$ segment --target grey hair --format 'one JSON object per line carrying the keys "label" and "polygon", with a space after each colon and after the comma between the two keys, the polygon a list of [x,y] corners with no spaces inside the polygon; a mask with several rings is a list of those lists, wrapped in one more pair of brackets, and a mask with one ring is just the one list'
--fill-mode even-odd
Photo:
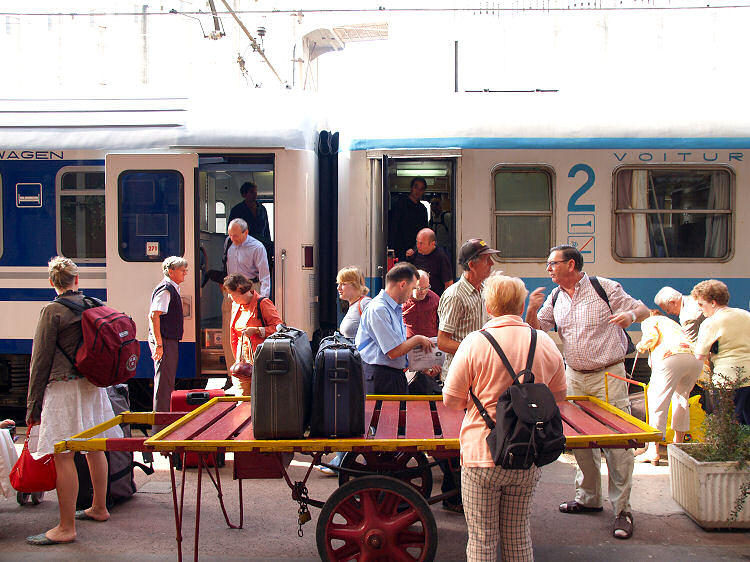
{"label": "grey hair", "polygon": [[78,276],[78,267],[71,259],[61,256],[55,256],[48,262],[48,268],[49,278],[55,288],[62,290],[70,288],[74,285],[76,276]]}
{"label": "grey hair", "polygon": [[667,303],[673,301],[680,299],[683,295],[672,287],[666,286],[660,289],[655,296],[654,299],[655,304],[661,308]]}
{"label": "grey hair", "polygon": [[239,218],[236,218],[231,221],[230,222],[227,228],[232,227],[230,226],[235,225],[239,226],[242,232],[247,232],[248,230],[248,226],[247,222],[243,219]]}
{"label": "grey hair", "polygon": [[178,256],[170,256],[163,261],[162,266],[163,271],[164,275],[168,275],[169,271],[172,270],[177,269],[188,266],[188,263],[186,259]]}

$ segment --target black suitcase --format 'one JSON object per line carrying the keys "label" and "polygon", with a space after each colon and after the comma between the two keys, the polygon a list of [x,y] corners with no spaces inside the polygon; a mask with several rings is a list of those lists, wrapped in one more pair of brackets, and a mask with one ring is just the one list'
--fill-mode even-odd
{"label": "black suitcase", "polygon": [[352,341],[338,334],[322,339],[316,357],[311,406],[310,436],[338,438],[345,437],[362,437],[365,432],[365,392],[361,358]]}
{"label": "black suitcase", "polygon": [[[106,502],[108,508],[119,502],[129,499],[136,491],[133,469],[137,466],[147,474],[151,474],[155,471],[150,467],[135,461],[132,452],[118,451],[104,452],[107,458],[109,476]],[[84,455],[80,453],[74,453],[74,461],[78,474],[79,490],[76,502],[76,509],[86,509],[91,507],[93,498],[93,487],[87,462]],[[119,384],[106,388],[115,415],[130,409],[128,385],[124,384]],[[130,424],[120,424],[123,431],[124,437],[131,437]]]}
{"label": "black suitcase", "polygon": [[310,344],[306,332],[290,327],[280,326],[278,331],[266,338],[256,351],[254,359],[254,369],[251,386],[251,404],[253,432],[256,439],[302,439],[309,422],[309,404],[312,380],[313,358]]}

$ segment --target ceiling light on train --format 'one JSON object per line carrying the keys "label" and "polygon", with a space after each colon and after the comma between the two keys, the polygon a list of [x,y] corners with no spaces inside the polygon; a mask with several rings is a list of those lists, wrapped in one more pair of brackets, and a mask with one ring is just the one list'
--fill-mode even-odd
{"label": "ceiling light on train", "polygon": [[397,176],[404,176],[408,177],[421,176],[447,176],[449,172],[445,169],[399,169],[395,172]]}

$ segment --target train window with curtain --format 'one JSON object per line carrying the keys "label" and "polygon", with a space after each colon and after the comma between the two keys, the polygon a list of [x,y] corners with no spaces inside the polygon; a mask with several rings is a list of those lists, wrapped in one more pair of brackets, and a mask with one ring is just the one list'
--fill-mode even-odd
{"label": "train window with curtain", "polygon": [[105,199],[105,175],[103,169],[75,169],[67,168],[62,170],[58,176],[58,207],[59,211],[58,228],[58,250],[60,254],[80,262],[90,262],[101,261],[106,258]]}
{"label": "train window with curtain", "polygon": [[618,170],[614,179],[615,201],[614,242],[615,256],[622,259],[653,260],[665,261],[677,259],[704,260],[725,260],[731,255],[733,202],[732,191],[734,177],[730,170],[719,168],[630,168]]}
{"label": "train window with curtain", "polygon": [[184,254],[183,202],[184,180],[180,172],[173,170],[151,170],[147,171],[126,171],[121,173],[118,179],[119,229],[119,252],[124,261],[161,261],[169,256],[175,255],[179,256]]}
{"label": "train window with curtain", "polygon": [[552,174],[548,169],[532,167],[502,167],[495,171],[493,179],[494,185],[494,243],[504,259],[521,259],[525,258],[542,259],[547,257],[551,246],[552,228]]}

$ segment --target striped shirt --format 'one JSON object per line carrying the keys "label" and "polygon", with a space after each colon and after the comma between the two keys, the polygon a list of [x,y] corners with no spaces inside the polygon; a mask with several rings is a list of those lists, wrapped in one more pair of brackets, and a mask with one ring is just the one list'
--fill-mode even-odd
{"label": "striped shirt", "polygon": [[618,282],[601,277],[597,277],[608,297],[612,311],[594,289],[587,274],[583,273],[582,277],[575,286],[573,297],[561,288],[553,311],[552,302],[553,290],[547,298],[537,314],[541,329],[547,331],[552,330],[556,322],[566,364],[576,371],[588,371],[599,370],[623,360],[627,347],[627,341],[623,330],[615,324],[609,324],[610,315],[633,310],[644,303],[629,296]]}
{"label": "striped shirt", "polygon": [[[483,300],[479,291],[462,275],[459,281],[448,287],[442,295],[438,306],[439,330],[450,334],[453,340],[460,342],[470,333],[480,329],[485,322]],[[442,373],[447,373],[453,354],[447,354]]]}

